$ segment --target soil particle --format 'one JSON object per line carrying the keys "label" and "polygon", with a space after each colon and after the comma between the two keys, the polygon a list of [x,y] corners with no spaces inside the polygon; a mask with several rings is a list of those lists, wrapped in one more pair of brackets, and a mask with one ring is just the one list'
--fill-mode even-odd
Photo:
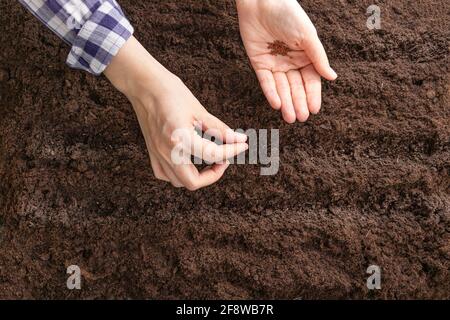
{"label": "soil particle", "polygon": [[79,104],[75,99],[71,100],[66,104],[66,106],[67,110],[71,112],[76,112],[80,109]]}
{"label": "soil particle", "polygon": [[427,97],[432,100],[436,97],[436,91],[432,89],[431,89],[427,91],[426,94]]}
{"label": "soil particle", "polygon": [[8,81],[10,78],[9,71],[5,69],[0,69],[0,82]]}

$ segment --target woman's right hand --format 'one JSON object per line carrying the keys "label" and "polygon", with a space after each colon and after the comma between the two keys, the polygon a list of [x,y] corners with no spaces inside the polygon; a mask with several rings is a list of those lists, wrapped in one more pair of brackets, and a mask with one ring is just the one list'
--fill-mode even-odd
{"label": "woman's right hand", "polygon": [[[170,182],[176,187],[184,187],[192,191],[213,184],[221,178],[228,166],[227,159],[232,158],[248,149],[245,135],[236,133],[220,120],[209,113],[199,102],[179,78],[175,76],[157,62],[135,38],[131,37],[119,52],[105,71],[107,77],[117,89],[126,95],[134,107],[146,143],[154,173],[158,179]],[[200,172],[191,161],[191,155],[213,164]],[[197,134],[196,129],[206,131],[224,143],[219,145]],[[182,157],[180,160],[180,150]]]}

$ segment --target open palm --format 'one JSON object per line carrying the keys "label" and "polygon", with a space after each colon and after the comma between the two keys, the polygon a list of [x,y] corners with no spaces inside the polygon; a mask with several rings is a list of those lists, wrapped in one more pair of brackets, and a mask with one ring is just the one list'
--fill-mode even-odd
{"label": "open palm", "polygon": [[311,21],[296,0],[238,0],[238,9],[241,35],[250,60],[260,82],[263,91],[271,106],[277,110],[281,109],[283,117],[287,122],[306,121],[311,113],[315,114],[319,112],[321,104],[321,76],[329,80],[335,80],[337,75],[331,68],[323,46]]}

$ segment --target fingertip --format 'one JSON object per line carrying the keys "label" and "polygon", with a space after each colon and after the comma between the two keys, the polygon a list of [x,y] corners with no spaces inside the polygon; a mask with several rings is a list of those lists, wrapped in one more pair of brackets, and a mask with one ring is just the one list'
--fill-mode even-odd
{"label": "fingertip", "polygon": [[277,95],[278,96],[274,97],[273,98],[270,102],[271,105],[274,110],[280,110],[282,106],[282,103],[280,97]]}
{"label": "fingertip", "polygon": [[249,148],[249,147],[248,143],[241,143],[240,148],[238,149],[242,150],[240,153],[248,150]]}
{"label": "fingertip", "polygon": [[248,137],[247,135],[243,133],[237,132],[234,131],[234,133],[235,141],[239,143],[245,143],[247,141]]}
{"label": "fingertip", "polygon": [[246,134],[241,132],[235,131],[229,128],[227,128],[223,139],[222,142],[227,143],[241,143],[246,142],[248,138]]}
{"label": "fingertip", "polygon": [[235,151],[235,155],[233,156],[237,156],[245,152],[249,149],[249,145],[246,143],[242,143],[238,145]]}
{"label": "fingertip", "polygon": [[284,113],[283,118],[288,124],[292,124],[296,122],[296,118],[295,114],[285,114]]}
{"label": "fingertip", "polygon": [[331,75],[332,75],[332,79],[329,79],[333,81],[337,79],[338,77],[338,75],[335,70],[330,67]]}
{"label": "fingertip", "polygon": [[313,67],[319,76],[322,77],[327,80],[332,81],[333,79],[333,73],[332,73],[330,68],[327,66],[315,64],[314,63]]}
{"label": "fingertip", "polygon": [[338,75],[337,74],[332,68],[328,66],[329,67],[323,68],[322,68],[321,72],[320,69],[316,68],[316,69],[320,76],[321,76],[327,80],[329,81],[333,81],[337,79]]}
{"label": "fingertip", "polygon": [[308,113],[310,112],[306,112],[302,111],[303,112],[299,112],[297,116],[297,120],[302,123],[306,122],[308,119],[310,114]]}
{"label": "fingertip", "polygon": [[324,69],[324,67],[320,68],[321,67],[316,67],[316,69],[320,76],[321,76],[327,80],[332,81],[336,80],[338,76],[336,72],[329,66],[325,67]]}
{"label": "fingertip", "polygon": [[310,113],[315,115],[319,113],[321,108],[321,104],[322,102],[320,97],[313,97],[315,98],[311,98],[309,102],[309,111]]}
{"label": "fingertip", "polygon": [[285,104],[287,105],[283,105],[282,114],[284,121],[290,124],[292,124],[296,122],[296,115],[293,103],[289,102]]}
{"label": "fingertip", "polygon": [[265,94],[267,101],[271,107],[275,110],[277,110],[281,109],[282,104],[281,99],[276,91],[271,91],[267,93],[265,93]]}

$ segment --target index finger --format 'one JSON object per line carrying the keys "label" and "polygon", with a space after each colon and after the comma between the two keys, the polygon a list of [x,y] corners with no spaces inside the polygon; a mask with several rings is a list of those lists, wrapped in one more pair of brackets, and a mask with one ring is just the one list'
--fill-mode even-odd
{"label": "index finger", "polygon": [[198,133],[193,132],[191,138],[191,146],[185,146],[185,151],[190,153],[196,157],[204,160],[211,163],[224,161],[224,160],[232,158],[248,149],[248,143],[232,143],[219,145],[209,140],[203,138],[197,134]]}

